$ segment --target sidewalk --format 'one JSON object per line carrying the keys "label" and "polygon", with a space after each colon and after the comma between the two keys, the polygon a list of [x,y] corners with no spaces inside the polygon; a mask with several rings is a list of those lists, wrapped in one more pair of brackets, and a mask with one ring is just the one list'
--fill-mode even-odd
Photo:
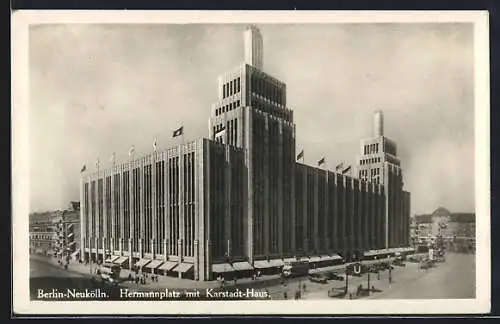
{"label": "sidewalk", "polygon": [[[181,279],[157,274],[158,282],[152,282],[150,273],[147,274],[146,284],[136,284],[135,282],[126,280],[130,273],[135,278],[135,272],[127,269],[122,269],[120,275],[121,281],[119,285],[129,288],[135,288],[139,287],[144,290],[162,290],[167,288],[190,289],[196,289],[215,288],[220,287],[220,282],[216,281],[198,281],[187,279]],[[263,288],[278,283],[280,279],[280,275],[270,275],[261,277],[256,280],[250,278],[244,278],[238,279],[235,286],[234,281],[226,281],[225,288],[238,288],[242,289],[249,288]],[[89,278],[95,275],[95,269],[99,267],[97,264],[81,264],[74,260],[71,260],[67,271],[78,273]],[[57,258],[38,255],[30,255],[30,257],[36,258],[41,261],[46,262],[58,267],[63,267],[57,263]]]}

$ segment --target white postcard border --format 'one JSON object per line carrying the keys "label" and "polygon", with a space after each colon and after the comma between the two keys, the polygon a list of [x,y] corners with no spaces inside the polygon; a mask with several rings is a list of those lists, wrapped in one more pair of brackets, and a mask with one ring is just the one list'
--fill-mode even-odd
{"label": "white postcard border", "polygon": [[[13,215],[12,219],[13,279],[13,311],[17,314],[84,314],[88,315],[111,314],[167,315],[206,314],[294,314],[298,315],[315,314],[422,314],[485,313],[490,311],[491,266],[490,261],[490,178],[489,53],[488,11],[401,11],[355,11],[328,12],[302,11],[254,11],[250,12],[236,11],[70,11],[17,11],[12,14],[12,171]],[[298,23],[375,23],[380,22],[407,23],[423,23],[438,22],[442,23],[461,22],[474,24],[475,90],[475,142],[476,248],[476,299],[418,300],[321,300],[251,301],[142,302],[138,301],[78,302],[55,302],[29,301],[29,240],[28,234],[29,196],[28,113],[29,102],[28,55],[28,27],[32,24],[77,23],[82,24],[107,23],[142,24],[197,23]]]}

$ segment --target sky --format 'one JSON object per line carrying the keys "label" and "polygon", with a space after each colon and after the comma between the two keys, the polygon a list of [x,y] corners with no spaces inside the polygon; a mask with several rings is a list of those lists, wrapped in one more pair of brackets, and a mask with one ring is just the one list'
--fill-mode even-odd
{"label": "sky", "polygon": [[[314,165],[324,155],[329,170],[342,161],[345,165],[354,164],[360,152],[360,141],[373,135],[373,116],[375,109],[384,111],[384,134],[397,143],[402,165],[405,188],[411,192],[411,213],[429,213],[441,206],[453,212],[474,212],[474,93],[473,30],[471,24],[389,24],[258,24],[264,43],[264,71],[287,84],[287,104],[295,113],[297,153],[304,149],[305,163]],[[187,141],[208,136],[208,120],[211,104],[217,100],[217,77],[244,62],[243,32],[246,26],[238,24],[122,25],[60,25],[30,26],[29,41],[29,132],[30,212],[67,208],[72,200],[79,200],[79,182],[82,165],[92,170],[98,157],[102,168],[110,167],[113,151],[118,162],[127,160],[129,146],[134,145],[137,156],[150,153],[155,135],[160,150],[176,145],[171,132],[182,124]]]}

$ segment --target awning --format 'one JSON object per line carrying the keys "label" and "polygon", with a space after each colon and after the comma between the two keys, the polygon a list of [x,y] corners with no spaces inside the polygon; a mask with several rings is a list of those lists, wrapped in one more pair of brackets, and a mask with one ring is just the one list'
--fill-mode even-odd
{"label": "awning", "polygon": [[279,259],[272,259],[271,261],[270,259],[271,266],[274,267],[280,267],[284,266],[284,264],[283,260]]}
{"label": "awning", "polygon": [[321,259],[319,260],[323,261],[340,260],[343,258],[340,255],[336,254],[335,255],[321,256]]}
{"label": "awning", "polygon": [[283,260],[285,264],[286,263],[292,262],[298,260],[295,258],[286,258]]}
{"label": "awning", "polygon": [[310,258],[309,261],[310,262],[318,262],[322,259],[318,256],[314,256]]}
{"label": "awning", "polygon": [[312,272],[319,272],[336,271],[341,271],[345,269],[345,265],[343,263],[342,265],[338,265],[323,267],[309,270]]}
{"label": "awning", "polygon": [[160,260],[152,260],[151,262],[144,266],[147,268],[151,269],[155,269],[159,267],[159,266],[164,262]]}
{"label": "awning", "polygon": [[253,268],[249,263],[244,261],[245,262],[234,262],[232,265],[232,266],[234,269],[234,270],[238,271],[253,270]]}
{"label": "awning", "polygon": [[177,272],[184,273],[192,269],[194,265],[190,263],[181,263],[176,268],[172,269]]}
{"label": "awning", "polygon": [[74,251],[72,254],[71,252],[71,256],[75,256],[79,255],[80,251],[81,250],[78,250]]}
{"label": "awning", "polygon": [[379,250],[373,250],[367,251],[362,254],[365,256],[375,256],[383,254],[391,253],[391,251],[386,249],[383,249]]}
{"label": "awning", "polygon": [[116,264],[117,264],[121,266],[125,263],[128,262],[128,257],[124,256],[122,256],[120,257],[114,261],[112,262]]}
{"label": "awning", "polygon": [[106,262],[110,262],[112,263],[119,258],[121,257],[119,256],[112,256],[108,257],[105,261]]}
{"label": "awning", "polygon": [[152,261],[149,259],[141,259],[135,263],[134,266],[138,267],[142,267],[149,263],[150,262]]}
{"label": "awning", "polygon": [[226,263],[221,263],[223,264],[212,264],[212,272],[219,273],[230,272],[234,271],[233,267],[230,264]]}
{"label": "awning", "polygon": [[254,268],[259,269],[264,269],[273,267],[273,266],[270,261],[269,263],[267,260],[255,260],[253,263]]}
{"label": "awning", "polygon": [[167,261],[159,267],[158,270],[167,271],[169,271],[173,269],[179,263],[172,261]]}
{"label": "awning", "polygon": [[309,261],[310,260],[309,257],[302,257],[301,256],[300,261]]}

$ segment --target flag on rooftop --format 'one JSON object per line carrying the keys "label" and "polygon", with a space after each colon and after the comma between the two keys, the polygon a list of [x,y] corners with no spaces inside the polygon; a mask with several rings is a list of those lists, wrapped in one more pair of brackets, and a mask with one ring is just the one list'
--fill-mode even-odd
{"label": "flag on rooftop", "polygon": [[325,157],[321,158],[318,162],[318,166],[319,166],[325,163]]}
{"label": "flag on rooftop", "polygon": [[153,149],[155,153],[157,150],[157,137],[155,137],[154,140],[153,145]]}
{"label": "flag on rooftop", "polygon": [[336,167],[335,170],[338,171],[343,169],[344,163],[343,162],[339,163]]}
{"label": "flag on rooftop", "polygon": [[175,130],[174,129],[173,136],[174,137],[175,137],[183,135],[183,126],[181,126],[181,127]]}
{"label": "flag on rooftop", "polygon": [[345,174],[351,171],[351,166],[348,167],[342,171],[342,174]]}
{"label": "flag on rooftop", "polygon": [[304,150],[303,150],[298,154],[296,159],[299,160],[304,158]]}
{"label": "flag on rooftop", "polygon": [[81,169],[81,173],[82,173],[86,171],[86,165],[83,165]]}

